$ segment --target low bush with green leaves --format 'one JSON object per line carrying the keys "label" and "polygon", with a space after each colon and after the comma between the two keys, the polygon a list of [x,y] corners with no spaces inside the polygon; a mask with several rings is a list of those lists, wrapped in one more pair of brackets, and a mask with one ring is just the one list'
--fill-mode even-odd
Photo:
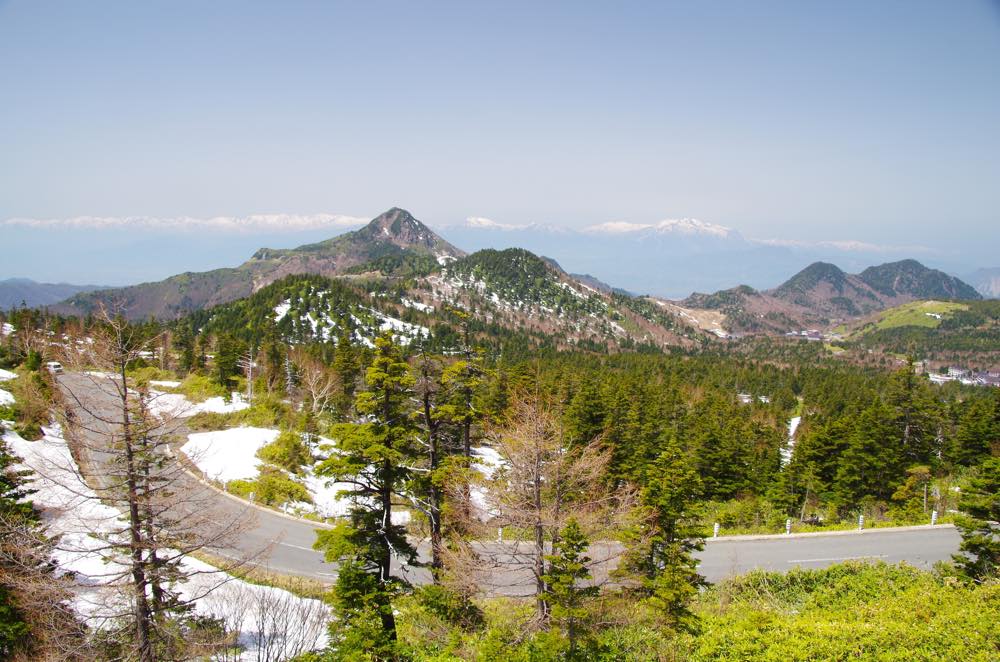
{"label": "low bush with green leaves", "polygon": [[230,481],[226,484],[226,488],[229,492],[248,499],[252,498],[255,502],[271,506],[281,506],[288,503],[299,502],[312,503],[308,490],[301,484],[296,482],[283,471],[279,469],[264,466],[256,479],[242,479]]}
{"label": "low bush with green leaves", "polygon": [[261,447],[257,452],[257,457],[264,461],[279,467],[293,474],[300,474],[304,468],[312,465],[314,459],[311,451],[304,439],[302,434],[289,430],[285,430],[272,442]]}

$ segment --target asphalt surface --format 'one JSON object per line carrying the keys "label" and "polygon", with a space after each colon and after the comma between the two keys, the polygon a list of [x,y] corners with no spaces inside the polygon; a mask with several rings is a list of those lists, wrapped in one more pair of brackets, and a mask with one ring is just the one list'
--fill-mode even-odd
{"label": "asphalt surface", "polygon": [[[707,540],[704,550],[698,553],[699,570],[710,583],[757,568],[784,572],[794,567],[819,568],[847,560],[879,560],[891,563],[904,561],[917,567],[930,568],[935,562],[949,559],[958,549],[960,537],[950,524],[900,529],[872,529],[859,532],[765,536],[724,537]],[[317,525],[244,503],[221,492],[188,473],[173,474],[176,491],[189,496],[183,514],[229,535],[219,535],[220,544],[205,550],[214,555],[245,559],[272,572],[329,582],[335,577],[335,566],[325,563],[320,553],[312,549]],[[94,488],[108,487],[112,456],[99,450],[106,442],[109,432],[102,418],[110,418],[117,406],[108,379],[69,372],[58,377],[59,384],[74,415],[72,425],[82,469]],[[477,580],[487,593],[498,595],[532,595],[533,581],[527,555],[528,543],[506,542],[486,542],[475,545],[486,566]],[[615,543],[595,542],[587,552],[596,563],[592,569],[596,582],[606,582],[608,571],[615,566],[622,549]],[[424,568],[401,568],[399,573],[418,584],[427,581],[430,573]],[[417,545],[422,559],[426,559],[429,551],[426,541]]]}

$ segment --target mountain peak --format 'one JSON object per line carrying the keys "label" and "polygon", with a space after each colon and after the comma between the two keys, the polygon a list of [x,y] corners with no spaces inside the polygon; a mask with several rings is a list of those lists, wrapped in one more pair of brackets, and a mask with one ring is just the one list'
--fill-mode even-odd
{"label": "mountain peak", "polygon": [[804,292],[812,290],[822,283],[828,283],[838,292],[842,292],[848,275],[833,263],[818,261],[809,265],[793,276],[784,283],[774,290],[778,294],[793,292]]}
{"label": "mountain peak", "polygon": [[418,247],[432,250],[438,250],[445,247],[450,248],[449,253],[457,252],[451,246],[405,209],[393,207],[375,218],[364,227],[357,231],[358,236],[371,240],[391,243],[404,248]]}
{"label": "mountain peak", "polygon": [[913,258],[866,268],[858,277],[870,287],[881,294],[890,297],[907,296],[915,298],[957,299],[978,299],[982,296],[971,286],[959,279],[936,269],[931,269]]}

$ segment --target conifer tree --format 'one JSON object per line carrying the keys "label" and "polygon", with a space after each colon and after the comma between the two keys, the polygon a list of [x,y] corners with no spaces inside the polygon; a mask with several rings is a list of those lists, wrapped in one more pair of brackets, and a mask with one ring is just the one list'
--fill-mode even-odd
{"label": "conifer tree", "polygon": [[902,446],[903,440],[899,433],[893,409],[880,400],[876,400],[872,405],[863,411],[857,420],[839,464],[835,487],[836,497],[842,507],[857,505],[864,496],[871,496],[881,499],[888,499],[902,478],[904,463]]}
{"label": "conifer tree", "polygon": [[698,475],[680,449],[676,439],[669,439],[659,457],[647,468],[637,523],[627,534],[627,550],[617,575],[638,583],[638,591],[656,611],[672,626],[683,628],[693,627],[695,618],[687,605],[705,580],[697,572],[697,561],[692,554],[703,547],[703,540],[696,526],[696,507],[702,488]]}
{"label": "conifer tree", "polygon": [[335,647],[366,640],[372,651],[382,651],[377,659],[386,659],[385,652],[395,648],[396,625],[392,602],[396,596],[410,588],[408,582],[392,575],[394,557],[408,564],[416,564],[416,550],[407,539],[405,528],[392,520],[395,502],[408,496],[414,466],[419,462],[420,450],[415,443],[416,430],[408,407],[415,380],[389,333],[376,339],[374,360],[366,372],[366,390],[358,394],[355,406],[361,422],[336,425],[333,431],[338,446],[317,469],[317,474],[352,485],[345,493],[353,502],[347,521],[333,530],[319,531],[316,547],[324,552],[327,561],[340,563],[338,578],[332,594],[333,604],[349,608],[330,624]]}
{"label": "conifer tree", "polygon": [[964,574],[974,581],[981,582],[991,577],[995,577],[1000,570],[1000,457],[994,457],[987,460],[979,467],[977,475],[963,494],[960,503],[960,510],[966,515],[958,520],[958,526],[962,536],[960,548],[961,554],[954,557]]}
{"label": "conifer tree", "polygon": [[585,653],[581,655],[580,646],[587,641],[587,602],[599,593],[599,587],[585,584],[592,578],[589,568],[591,559],[585,555],[589,543],[582,529],[572,517],[561,530],[557,541],[553,543],[553,553],[546,556],[548,571],[545,576],[546,600],[550,607],[550,622],[560,630],[567,643],[566,660],[585,659]]}

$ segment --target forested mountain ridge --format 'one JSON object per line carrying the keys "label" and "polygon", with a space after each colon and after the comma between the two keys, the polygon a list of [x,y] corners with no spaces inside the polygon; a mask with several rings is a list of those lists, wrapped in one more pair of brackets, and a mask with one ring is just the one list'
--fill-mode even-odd
{"label": "forested mountain ridge", "polygon": [[462,257],[464,253],[441,238],[405,210],[393,208],[377,217],[364,227],[328,240],[291,249],[261,249],[239,267],[180,274],[161,281],[77,295],[53,308],[57,312],[76,315],[90,314],[100,303],[115,306],[131,319],[159,318],[172,319],[194,311],[243,298],[279,279],[294,274],[340,275],[368,268],[383,271],[420,271]]}
{"label": "forested mountain ridge", "polygon": [[391,331],[398,343],[407,344],[419,338],[423,346],[446,352],[455,348],[466,330],[487,346],[566,348],[577,347],[604,352],[634,347],[695,346],[705,341],[705,337],[676,323],[672,317],[626,295],[601,293],[581,284],[547,261],[519,248],[502,251],[485,250],[452,262],[428,275],[387,276],[375,269],[333,278],[309,274],[288,276],[236,301],[193,312],[186,318],[194,330],[233,334],[255,344],[267,336],[295,343],[347,339],[369,346],[381,332]]}
{"label": "forested mountain ridge", "polygon": [[767,332],[778,333],[813,326],[822,326],[866,315],[902,304],[921,299],[976,300],[983,298],[974,288],[959,279],[910,259],[870,267],[858,274],[848,274],[832,264],[821,262],[813,263],[774,289],[759,291],[743,286],[710,294],[697,293],[680,303],[690,308],[722,311],[727,317],[727,330],[745,332]]}

